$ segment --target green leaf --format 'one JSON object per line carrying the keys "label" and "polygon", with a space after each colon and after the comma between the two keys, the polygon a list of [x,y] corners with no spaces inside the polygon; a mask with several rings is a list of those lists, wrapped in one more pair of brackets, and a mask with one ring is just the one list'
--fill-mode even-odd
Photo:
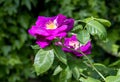
{"label": "green leaf", "polygon": [[54,71],[53,75],[57,75],[59,73],[63,70],[60,66],[61,65],[57,66],[55,70]]}
{"label": "green leaf", "polygon": [[87,79],[83,78],[78,79],[82,82],[101,82],[99,80],[89,77]]}
{"label": "green leaf", "polygon": [[71,30],[74,32],[78,32],[83,29],[83,26],[82,25],[78,25],[76,26]]}
{"label": "green leaf", "polygon": [[120,69],[118,69],[117,75],[120,75]]}
{"label": "green leaf", "polygon": [[82,22],[88,23],[93,20],[96,21],[97,21],[104,25],[105,26],[110,27],[111,25],[111,24],[108,20],[99,18],[90,17],[88,18],[87,18],[81,21]]}
{"label": "green leaf", "polygon": [[10,59],[8,59],[6,63],[8,63],[8,64],[13,66],[19,64],[23,63],[22,62],[18,56],[16,55],[12,55]]}
{"label": "green leaf", "polygon": [[7,45],[6,45],[1,48],[1,49],[4,55],[8,55],[8,54],[11,50],[11,46]]}
{"label": "green leaf", "polygon": [[31,45],[32,49],[40,49],[39,45]]}
{"label": "green leaf", "polygon": [[30,20],[30,16],[25,13],[24,12],[22,16],[21,14],[18,18],[18,22],[23,28],[28,29]]}
{"label": "green leaf", "polygon": [[120,60],[118,60],[109,65],[110,67],[114,67],[115,66],[120,65]]}
{"label": "green leaf", "polygon": [[101,23],[105,26],[110,27],[111,25],[111,24],[108,20],[97,18],[94,19]]}
{"label": "green leaf", "polygon": [[35,57],[34,64],[35,70],[37,74],[38,75],[39,75],[47,71],[48,70],[49,70],[53,63],[54,57],[54,55],[53,50],[46,50],[46,51],[42,49],[40,49],[37,53]]}
{"label": "green leaf", "polygon": [[89,17],[80,21],[83,22],[87,24],[88,23],[93,20],[94,20],[94,17]]}
{"label": "green leaf", "polygon": [[106,78],[106,82],[120,82],[120,75],[118,76],[109,76]]}
{"label": "green leaf", "polygon": [[98,39],[106,39],[107,34],[106,31],[106,30],[102,24],[97,21],[91,20],[93,21],[88,22],[85,27],[90,34],[94,36],[96,35],[100,38]]}
{"label": "green leaf", "polygon": [[66,55],[61,49],[61,48],[57,46],[53,46],[54,50],[56,56],[62,63],[67,64],[67,60]]}
{"label": "green leaf", "polygon": [[69,68],[68,66],[67,68],[60,73],[59,82],[69,82],[70,78],[72,77],[72,73],[70,69]]}
{"label": "green leaf", "polygon": [[79,33],[77,35],[77,37],[80,42],[80,43],[85,44],[90,40],[90,36],[88,32],[89,31],[83,30],[79,31]]}
{"label": "green leaf", "polygon": [[31,1],[29,0],[22,0],[22,5],[25,5],[30,11],[31,9]]}
{"label": "green leaf", "polygon": [[74,66],[76,67],[72,68],[72,73],[74,78],[77,80],[79,79],[80,75],[78,67]]}

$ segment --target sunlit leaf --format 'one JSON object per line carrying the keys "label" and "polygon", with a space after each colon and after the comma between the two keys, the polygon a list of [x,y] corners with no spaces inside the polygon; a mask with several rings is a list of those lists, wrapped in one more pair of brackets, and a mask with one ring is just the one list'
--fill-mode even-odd
{"label": "sunlit leaf", "polygon": [[111,24],[108,20],[97,18],[94,19],[106,26],[109,27],[111,26]]}
{"label": "sunlit leaf", "polygon": [[34,64],[35,70],[37,74],[38,75],[39,75],[47,71],[48,70],[49,70],[52,65],[54,59],[54,55],[53,50],[46,50],[46,51],[42,49],[40,49],[36,55],[35,57]]}
{"label": "sunlit leaf", "polygon": [[116,76],[110,76],[106,77],[106,82],[120,82],[120,75]]}
{"label": "sunlit leaf", "polygon": [[55,70],[54,71],[53,75],[57,75],[59,73],[63,70],[60,66],[61,65],[57,66]]}
{"label": "sunlit leaf", "polygon": [[118,69],[117,75],[120,75],[120,69]]}

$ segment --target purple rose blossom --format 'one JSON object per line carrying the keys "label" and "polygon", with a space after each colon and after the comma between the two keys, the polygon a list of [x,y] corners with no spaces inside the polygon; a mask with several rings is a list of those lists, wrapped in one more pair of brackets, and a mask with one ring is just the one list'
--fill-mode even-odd
{"label": "purple rose blossom", "polygon": [[67,19],[66,16],[62,15],[63,14],[58,14],[58,15],[53,17],[49,17],[39,16],[35,24],[36,25],[34,25],[30,28],[28,32],[29,32],[29,34],[35,37],[36,37],[37,41],[36,42],[41,48],[45,48],[46,47],[50,44],[52,40],[58,37],[58,38],[62,38],[66,36],[67,35],[67,31],[68,33],[73,27],[74,23],[74,19],[71,18]]}
{"label": "purple rose blossom", "polygon": [[91,53],[91,47],[92,49],[91,42],[89,41],[84,45],[79,43],[79,42],[76,37],[76,35],[74,35],[69,38],[65,38],[64,41],[64,46],[67,46],[62,48],[63,50],[63,51],[72,53],[76,55],[77,56],[84,56],[82,54],[77,52],[73,50],[68,49],[71,48],[76,50],[79,50],[86,54],[86,55]]}

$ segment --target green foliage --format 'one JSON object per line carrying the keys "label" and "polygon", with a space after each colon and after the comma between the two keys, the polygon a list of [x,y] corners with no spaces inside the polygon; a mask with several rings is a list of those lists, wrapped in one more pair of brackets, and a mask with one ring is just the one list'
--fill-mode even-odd
{"label": "green foliage", "polygon": [[[90,61],[101,63],[105,66],[102,67],[98,66],[98,71],[102,68],[101,72],[107,77],[108,82],[116,79],[117,77],[119,81],[119,79],[118,75],[119,75],[120,62],[119,56],[120,58],[120,27],[119,29],[120,23],[120,1],[118,0],[0,0],[0,48],[1,46],[0,55],[0,81],[3,82],[29,82],[31,78],[32,79],[37,78],[33,70],[33,68],[32,63],[33,65],[34,54],[35,54],[31,48],[31,44],[35,43],[34,39],[29,36],[27,31],[35,21],[38,15],[51,16],[61,13],[69,17],[72,17],[76,19],[81,19],[92,16],[95,17],[94,22],[93,21],[87,24],[88,25],[94,27],[92,30],[90,26],[88,30],[86,26],[85,32],[86,30],[93,35],[92,31],[93,32],[100,31],[104,28],[102,26],[109,27],[110,25],[109,21],[98,18],[104,18],[110,20],[112,24],[111,27],[110,28],[106,28],[107,30],[107,42],[102,42],[96,39],[96,43],[93,39],[93,48],[92,53],[90,56],[94,59]],[[71,69],[72,66],[69,66],[74,78],[78,80],[78,77],[88,77],[89,78],[84,78],[83,81],[89,80],[87,79],[94,80],[99,79],[99,76],[90,68],[85,68],[86,63],[85,61],[80,59],[81,60],[80,62],[72,60],[71,61],[71,62],[75,63],[81,67],[80,71],[78,74],[76,67],[73,66],[74,69]],[[60,61],[59,60],[60,66],[58,73],[56,73],[57,75],[61,74],[62,78],[62,74],[66,74],[67,73],[60,73],[65,71],[65,69],[69,69],[65,68],[63,64],[61,65],[60,60],[61,61],[65,64],[70,62],[70,60],[68,60],[69,62],[63,57],[57,57]],[[77,31],[83,29],[85,24],[83,22],[83,26],[77,26],[72,30],[75,32],[79,32]],[[45,79],[46,75],[42,75],[44,76],[39,76],[40,81],[46,82],[46,77]],[[106,35],[105,35],[101,32],[101,34],[96,34],[99,36],[106,37]],[[97,28],[92,24],[96,24],[100,26]],[[33,47],[35,49],[39,49],[38,45]],[[87,39],[80,41],[87,41],[88,39],[87,37]],[[73,78],[72,82],[76,82]],[[47,77],[48,80],[51,78]],[[47,76],[49,76],[53,75],[51,74]],[[116,76],[114,75],[119,74]],[[80,63],[83,62],[85,63]]]}
{"label": "green foliage", "polygon": [[[34,53],[30,47],[31,41],[30,43],[31,37],[28,36],[28,34],[27,30],[30,26],[33,20],[32,17],[33,13],[30,13],[28,12],[32,10],[32,5],[34,0],[26,0],[27,1],[26,4],[23,4],[25,0],[4,0],[0,0],[0,35],[0,44],[1,48],[0,53],[0,81],[3,82],[25,82],[27,80],[28,82],[28,78],[35,78],[36,75],[35,74],[32,67],[33,61]],[[28,10],[28,4],[30,10]],[[38,4],[34,5],[37,6],[37,5]]]}

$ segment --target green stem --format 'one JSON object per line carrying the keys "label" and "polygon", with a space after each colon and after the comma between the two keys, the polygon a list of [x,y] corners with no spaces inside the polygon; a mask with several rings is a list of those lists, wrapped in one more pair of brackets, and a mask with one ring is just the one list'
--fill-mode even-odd
{"label": "green stem", "polygon": [[88,61],[95,71],[101,76],[104,81],[105,81],[105,77],[102,75],[103,74],[99,72],[95,67],[90,60],[86,55],[87,54],[82,53],[84,52],[79,51],[79,53],[80,53],[87,58]]}
{"label": "green stem", "polygon": [[[85,55],[82,51],[78,50],[75,50],[71,48],[68,48],[69,49],[80,53],[84,56],[85,56],[88,61],[93,68],[101,77],[105,82],[105,78],[102,74],[102,73],[99,72],[95,67],[90,60],[86,55],[86,53]],[[67,47],[63,45],[60,46],[64,47],[67,48]]]}
{"label": "green stem", "polygon": [[85,74],[81,73],[79,74],[82,75],[86,80],[87,78],[87,76]]}

